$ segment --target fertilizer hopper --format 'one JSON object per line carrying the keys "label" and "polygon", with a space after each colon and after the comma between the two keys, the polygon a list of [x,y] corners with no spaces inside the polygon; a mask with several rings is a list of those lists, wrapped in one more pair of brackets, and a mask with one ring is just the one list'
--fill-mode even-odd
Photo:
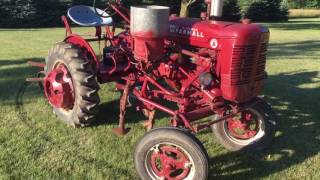
{"label": "fertilizer hopper", "polygon": [[140,6],[136,7],[131,7],[131,34],[134,40],[134,45],[133,52],[136,58],[143,61],[155,60],[163,56],[164,48],[164,40],[168,34],[169,9],[170,7],[158,6]]}

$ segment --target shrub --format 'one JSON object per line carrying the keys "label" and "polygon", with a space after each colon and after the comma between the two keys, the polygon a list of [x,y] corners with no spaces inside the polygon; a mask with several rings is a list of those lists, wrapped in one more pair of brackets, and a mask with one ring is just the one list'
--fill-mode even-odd
{"label": "shrub", "polygon": [[[223,15],[222,19],[226,21],[239,21],[241,18],[241,9],[239,5],[237,0],[225,0],[224,3],[223,11]],[[205,12],[207,11],[207,7],[204,1],[196,1],[196,2],[192,4],[189,8],[189,16],[192,17],[196,17],[196,18],[200,17],[201,12]]]}
{"label": "shrub", "polygon": [[206,12],[207,10],[206,3],[205,5],[204,1],[196,1],[195,3],[191,4],[189,8],[188,7],[189,14],[188,12],[189,16],[190,17],[199,18],[201,13],[202,12]]}
{"label": "shrub", "polygon": [[280,0],[260,0],[254,2],[250,5],[244,10],[244,17],[247,18],[251,19],[254,21],[283,21],[288,20],[288,8],[282,5]]}
{"label": "shrub", "polygon": [[35,17],[36,12],[35,7],[32,1],[33,0],[6,0],[4,1],[0,1],[0,13],[1,17],[0,24],[1,22],[0,27],[8,27],[13,26],[17,24],[21,24],[21,25],[30,23]]}
{"label": "shrub", "polygon": [[34,22],[30,23],[30,25],[38,27],[45,26],[60,26],[62,25],[60,17],[65,14],[67,10],[71,4],[71,2],[64,2],[57,0],[45,0],[47,1],[39,0],[34,0],[34,2],[36,10],[36,16],[34,20]]}
{"label": "shrub", "polygon": [[[0,28],[13,28],[20,27],[18,28],[27,27],[42,27],[63,26],[60,19],[61,15],[66,15],[67,9],[73,5],[81,4],[92,5],[92,1],[82,0],[0,0]],[[99,5],[103,4],[102,1],[97,0],[97,4]]]}
{"label": "shrub", "polygon": [[228,21],[239,21],[241,18],[241,9],[238,3],[238,0],[225,0],[223,11],[223,20]]}
{"label": "shrub", "polygon": [[0,12],[1,18],[0,23],[0,27],[4,28],[27,27],[36,27],[55,26],[61,24],[60,17],[61,15],[66,13],[66,9],[70,3],[65,2],[61,2],[58,0],[45,0],[47,1],[39,0],[6,0],[4,1],[0,1]]}
{"label": "shrub", "polygon": [[317,9],[315,8],[320,8],[320,1],[318,0],[284,0],[284,3],[291,9],[308,8],[312,8]]}
{"label": "shrub", "polygon": [[[67,9],[73,5],[81,4],[92,5],[93,1],[83,0],[0,0],[0,27],[4,28],[27,27],[43,27],[62,26],[60,19],[60,15],[66,14]],[[269,20],[274,21],[287,19],[288,11],[280,5],[280,0],[238,0],[225,0],[224,8],[223,19],[227,21],[237,21],[241,18],[240,7],[245,7],[244,15],[248,18],[252,18],[254,20],[264,21]],[[123,0],[125,5],[129,6],[132,4],[139,4],[143,3],[152,4],[166,5],[171,7],[171,13],[177,13],[179,12],[181,0]],[[201,12],[206,11],[206,6],[203,0],[198,0],[189,7],[189,15],[192,17],[199,17]],[[96,0],[98,7],[104,7],[106,2],[105,0]],[[314,6],[320,3],[319,0],[306,0],[309,2],[315,2],[308,5],[309,6]],[[287,0],[286,4],[294,0]]]}

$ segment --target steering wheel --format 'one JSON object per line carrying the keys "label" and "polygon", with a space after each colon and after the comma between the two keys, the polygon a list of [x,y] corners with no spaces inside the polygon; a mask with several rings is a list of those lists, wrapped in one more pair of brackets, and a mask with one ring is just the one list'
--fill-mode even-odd
{"label": "steering wheel", "polygon": [[[113,8],[111,7],[110,2],[106,3],[109,5],[103,10],[99,10],[101,9],[96,8],[96,0],[93,1],[93,6],[95,13],[99,16],[104,18],[108,18],[113,16],[117,14],[116,12],[110,13]],[[120,1],[118,0],[115,2],[119,3]]]}

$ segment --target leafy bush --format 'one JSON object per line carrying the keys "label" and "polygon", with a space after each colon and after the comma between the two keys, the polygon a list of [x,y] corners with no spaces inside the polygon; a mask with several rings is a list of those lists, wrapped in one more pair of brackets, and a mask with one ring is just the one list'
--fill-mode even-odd
{"label": "leafy bush", "polygon": [[30,23],[34,26],[38,27],[45,26],[60,26],[62,25],[60,17],[65,14],[68,8],[71,4],[71,2],[64,2],[56,0],[45,0],[47,1],[39,0],[34,0],[36,12],[36,15],[34,19],[34,22]]}
{"label": "leafy bush", "polygon": [[241,18],[241,9],[238,3],[238,0],[226,0],[224,1],[223,16],[223,20],[228,21],[239,21]]}
{"label": "leafy bush", "polygon": [[288,20],[288,8],[287,8],[283,5],[282,4],[280,0],[260,0],[254,2],[246,8],[245,7],[244,13],[244,17],[247,18],[251,19],[254,21],[283,21]]}
{"label": "leafy bush", "polygon": [[12,26],[18,23],[22,25],[26,23],[30,23],[34,18],[36,14],[35,9],[35,7],[32,1],[33,0],[14,0],[16,1],[8,0],[3,0],[5,1],[0,1],[0,14],[1,16],[0,21],[1,25],[0,27],[7,27]]}
{"label": "leafy bush", "polygon": [[55,26],[61,24],[60,17],[63,14],[65,14],[67,8],[70,3],[66,2],[61,2],[57,0],[45,0],[47,1],[39,0],[2,0],[0,3],[0,12],[1,18],[0,23],[0,27],[12,27],[10,28],[19,27],[32,27]]}
{"label": "leafy bush", "polygon": [[207,10],[206,3],[205,5],[204,1],[196,1],[195,3],[191,4],[189,8],[188,7],[189,14],[188,12],[189,16],[189,17],[193,17],[198,18],[200,17],[201,12],[206,12]]}
{"label": "leafy bush", "polygon": [[[222,19],[225,21],[239,21],[241,18],[241,9],[239,5],[237,0],[225,0],[224,3],[223,11],[223,15]],[[200,17],[201,12],[205,12],[207,11],[207,7],[204,1],[197,1],[191,5],[189,9],[189,16],[192,17],[196,17],[196,18]]]}
{"label": "leafy bush", "polygon": [[310,8],[320,8],[320,0],[284,0],[284,3],[291,9]]}
{"label": "leafy bush", "polygon": [[[31,27],[43,27],[62,26],[60,18],[61,15],[66,14],[67,9],[73,5],[81,4],[92,5],[93,1],[83,0],[0,0],[0,28]],[[227,21],[238,21],[241,17],[241,7],[245,7],[244,15],[248,18],[252,18],[254,20],[286,20],[288,10],[280,5],[280,0],[238,0],[225,0],[223,19]],[[129,6],[132,4],[139,4],[143,3],[165,5],[171,7],[171,13],[179,14],[181,0],[123,0],[125,5]],[[206,11],[206,5],[203,0],[199,0],[190,6],[188,14],[192,17],[199,17],[201,12]],[[98,7],[104,7],[106,2],[105,0],[96,0]],[[309,2],[319,2],[319,0],[306,0]],[[285,0],[291,3],[292,0]]]}
{"label": "leafy bush", "polygon": [[[18,28],[27,27],[43,27],[62,26],[61,20],[60,16],[66,14],[68,8],[73,5],[84,4],[88,5],[92,5],[92,1],[84,0],[0,0],[0,28],[13,28],[20,27]],[[98,5],[101,5],[102,0],[100,1],[97,0]]]}

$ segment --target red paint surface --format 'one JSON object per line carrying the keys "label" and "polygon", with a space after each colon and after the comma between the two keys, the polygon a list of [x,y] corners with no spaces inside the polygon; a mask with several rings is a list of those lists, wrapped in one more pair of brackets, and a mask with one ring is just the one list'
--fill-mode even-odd
{"label": "red paint surface", "polygon": [[[171,146],[167,145],[169,146],[165,146],[159,147],[159,152],[155,151],[154,150],[151,156],[151,162],[149,162],[154,173],[159,177],[163,177],[168,180],[181,180],[187,177],[188,177],[190,171],[193,164],[189,167],[185,165],[191,162],[187,156],[179,147],[175,147]],[[173,153],[176,156],[172,156]]]}
{"label": "red paint surface", "polygon": [[61,108],[68,109],[73,107],[75,95],[74,97],[74,91],[71,77],[66,67],[62,64],[58,64],[45,78],[44,81],[44,88],[45,94],[51,105],[52,105],[57,108]]}
{"label": "red paint surface", "polygon": [[231,118],[226,121],[229,133],[234,137],[241,140],[247,140],[252,138],[257,135],[258,132],[260,128],[259,122],[256,116],[255,115],[248,111],[245,111],[241,113],[241,118],[237,119],[235,118]]}
{"label": "red paint surface", "polygon": [[[139,109],[158,109],[171,115],[175,125],[182,125],[194,132],[212,125],[212,121],[205,123],[191,124],[191,122],[213,114],[219,114],[223,116],[224,112],[231,109],[237,112],[242,107],[237,103],[245,103],[254,101],[256,96],[262,91],[265,77],[265,54],[269,36],[268,32],[262,33],[262,27],[254,24],[246,24],[215,21],[202,21],[198,19],[184,18],[171,18],[170,23],[172,30],[168,37],[155,37],[151,31],[140,32],[131,34],[128,28],[116,36],[113,30],[107,29],[106,40],[111,42],[112,46],[122,52],[113,52],[108,59],[113,61],[112,66],[108,67],[108,63],[100,64],[93,50],[87,41],[78,35],[73,34],[66,38],[65,41],[78,45],[86,50],[87,55],[96,68],[98,78],[101,83],[117,82],[117,87],[124,90],[125,85],[120,83],[122,79],[135,85],[132,89],[132,93],[140,100]],[[213,81],[209,87],[203,87],[198,78],[205,73],[212,73]],[[160,99],[170,101],[177,104],[178,109],[173,109],[162,104]],[[159,83],[160,79],[166,81],[166,85]],[[121,5],[112,7],[121,9]],[[129,24],[129,18],[123,19]],[[238,125],[230,123],[230,127]],[[187,30],[192,31],[188,35]],[[217,48],[211,48],[216,44]],[[124,64],[129,66],[121,66]]]}
{"label": "red paint surface", "polygon": [[[269,32],[262,32],[262,26],[255,24],[248,24],[213,21],[202,21],[198,19],[182,18],[170,20],[170,34],[168,39],[182,45],[186,44],[197,47],[212,49],[210,42],[212,39],[216,39],[219,44],[217,48],[212,50],[218,51],[218,60],[216,70],[216,74],[220,77],[222,94],[225,99],[236,102],[246,102],[255,97],[262,91],[266,75],[265,71],[266,57],[266,46],[269,40]],[[188,35],[188,30],[196,36]]]}
{"label": "red paint surface", "polygon": [[143,32],[138,32],[132,33],[132,34],[134,41],[134,47],[133,52],[136,58],[146,62],[151,60],[152,61],[159,59],[164,53],[164,38],[162,37],[155,37],[153,32],[151,31],[147,31]]}
{"label": "red paint surface", "polygon": [[90,62],[92,62],[94,67],[96,70],[100,69],[100,63],[93,49],[89,43],[83,38],[80,36],[75,34],[71,34],[71,35],[67,37],[64,41],[72,44],[77,45],[86,50],[85,52],[89,60],[94,60]]}

